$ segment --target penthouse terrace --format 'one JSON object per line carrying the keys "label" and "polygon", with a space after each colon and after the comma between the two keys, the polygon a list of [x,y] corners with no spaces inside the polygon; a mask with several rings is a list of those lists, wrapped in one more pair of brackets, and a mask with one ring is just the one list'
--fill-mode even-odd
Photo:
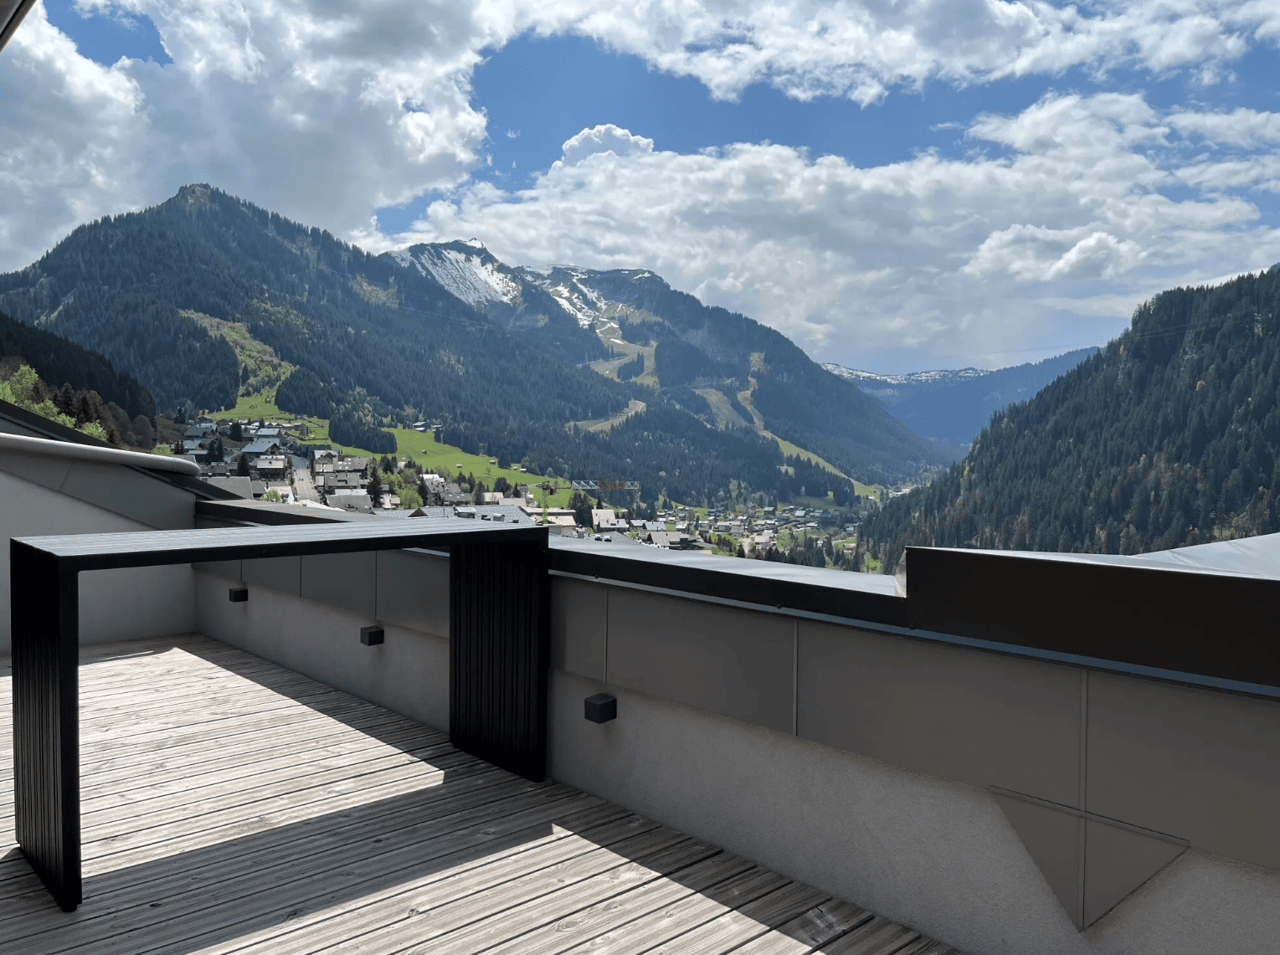
{"label": "penthouse terrace", "polygon": [[[1280,593],[1280,542],[1266,538],[1132,559],[923,550],[910,552],[904,594],[887,578],[572,541],[539,541],[537,559],[517,561],[536,603],[516,606],[500,536],[485,559],[467,563],[467,544],[322,553],[183,554],[183,540],[246,542],[265,524],[283,548],[317,537],[376,537],[376,520],[349,531],[316,530],[314,513],[223,501],[171,461],[33,437],[43,426],[6,411],[0,457],[6,535],[51,555],[110,550],[125,539],[41,544],[42,536],[140,532],[164,566],[78,570],[74,656],[44,666],[79,688],[75,820],[82,820],[83,898],[54,898],[37,880],[45,818],[17,819],[20,845],[0,861],[0,950],[97,951],[758,951],[1022,953],[1268,951],[1280,924],[1280,675],[1270,611]],[[41,676],[17,646],[49,647],[71,605],[31,582],[13,590],[15,687]],[[22,776],[0,777],[0,814],[23,792]],[[26,740],[25,772],[62,786]],[[0,568],[0,580],[34,572],[27,562]]]}

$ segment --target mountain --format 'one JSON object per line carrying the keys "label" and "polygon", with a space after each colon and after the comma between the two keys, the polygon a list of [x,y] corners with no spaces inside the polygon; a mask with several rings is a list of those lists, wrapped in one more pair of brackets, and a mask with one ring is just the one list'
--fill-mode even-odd
{"label": "mountain", "polygon": [[743,316],[706,306],[647,272],[509,268],[476,243],[424,245],[376,256],[204,185],[193,185],[150,210],[105,218],[79,228],[35,264],[0,278],[0,307],[16,318],[98,350],[145,385],[163,410],[189,402],[207,410],[230,407],[243,389],[271,389],[282,410],[325,416],[374,442],[391,438],[378,428],[418,420],[438,421],[445,441],[556,474],[638,480],[649,495],[699,502],[738,481],[769,495],[851,495],[850,477],[875,482],[905,479],[945,462],[935,445],[897,422],[882,403],[816,365],[785,337]]}
{"label": "mountain", "polygon": [[532,337],[567,361],[581,360],[603,376],[644,386],[633,393],[641,403],[661,396],[717,429],[742,428],[804,448],[831,469],[867,480],[889,480],[892,473],[916,473],[944,462],[944,452],[902,426],[880,402],[826,372],[781,334],[742,315],[707,306],[645,269],[601,271],[564,266],[541,270],[506,266],[475,242],[419,245],[391,255],[406,269],[434,279],[440,286],[513,334]]}
{"label": "mountain", "polygon": [[526,281],[527,270],[511,268],[498,260],[482,246],[472,242],[452,242],[436,244],[420,244],[388,255],[403,267],[430,279],[455,298],[469,306],[491,322],[523,340],[533,342],[571,364],[609,356],[609,349],[564,304],[539,285]]}
{"label": "mountain", "polygon": [[1041,390],[1044,386],[1097,352],[1098,348],[1085,348],[1033,363],[1027,363],[995,370],[966,369],[929,371],[893,376],[884,376],[825,363],[824,368],[853,382],[866,392],[883,400],[896,418],[915,431],[948,447],[958,449],[957,457],[963,456],[978,433],[990,422],[992,415],[1016,401],[1025,401]]}
{"label": "mountain", "polygon": [[1280,267],[1214,287],[1182,288],[1162,293],[1138,309],[1129,329],[1102,351],[1050,383],[1027,402],[1015,404],[993,418],[966,457],[934,482],[893,500],[861,524],[860,554],[892,571],[906,545],[969,546],[1000,549],[1129,554],[1280,531]]}
{"label": "mountain", "polygon": [[897,375],[884,375],[868,371],[849,368],[833,363],[823,363],[822,367],[831,372],[854,383],[863,391],[882,400],[891,407],[903,401],[934,390],[965,381],[984,377],[994,373],[990,370],[971,368],[948,370],[944,369],[915,372]]}

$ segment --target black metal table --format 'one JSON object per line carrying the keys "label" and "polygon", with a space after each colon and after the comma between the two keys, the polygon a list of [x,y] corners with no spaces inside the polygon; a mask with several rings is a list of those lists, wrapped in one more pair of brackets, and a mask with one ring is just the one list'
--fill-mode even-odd
{"label": "black metal table", "polygon": [[36,537],[11,540],[11,599],[14,735],[15,828],[20,848],[63,910],[73,911],[82,900],[78,701],[79,583],[80,571],[245,559],[360,552],[388,549],[449,547],[450,554],[450,738],[457,747],[529,778],[541,779],[546,767],[547,668],[549,661],[546,528],[449,518]]}

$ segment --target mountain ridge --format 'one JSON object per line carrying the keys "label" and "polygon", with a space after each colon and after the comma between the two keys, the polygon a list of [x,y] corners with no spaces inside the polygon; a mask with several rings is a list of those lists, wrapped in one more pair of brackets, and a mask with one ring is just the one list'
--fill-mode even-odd
{"label": "mountain ridge", "polygon": [[1014,402],[1028,400],[1060,375],[1068,371],[1099,350],[1095,347],[1074,350],[1036,362],[989,370],[970,368],[954,370],[935,370],[889,376],[824,364],[824,368],[855,382],[864,390],[886,402],[890,409],[905,425],[955,451],[955,457],[962,457],[981,430],[995,414]]}
{"label": "mountain ridge", "polygon": [[[294,372],[276,390],[299,412],[337,414],[375,428],[416,420],[437,421],[446,440],[560,474],[634,471],[655,495],[677,487],[687,500],[704,499],[749,474],[752,487],[775,494],[850,492],[827,470],[783,453],[784,441],[813,452],[847,475],[871,483],[908,478],[946,462],[935,446],[895,420],[882,403],[822,370],[782,335],[743,316],[704,305],[645,270],[603,272],[563,267],[541,271],[501,264],[476,243],[443,243],[375,255],[199,183],[142,212],[117,215],[80,227],[29,268],[0,276],[0,306],[21,320],[95,348],[148,385],[162,408],[188,401],[210,410],[233,405],[247,371],[224,335],[209,333],[233,322]],[[766,427],[720,429],[697,389],[715,387],[731,402],[748,393]],[[585,432],[573,423],[613,419],[640,400],[646,408],[602,432]],[[628,380],[617,375],[619,360],[630,360]]]}
{"label": "mountain ridge", "polygon": [[1026,402],[1015,403],[992,419],[966,457],[933,482],[894,499],[862,523],[859,551],[864,567],[878,563],[891,572],[909,545],[1120,554],[1132,554],[1280,531],[1280,267],[1213,286],[1164,291],[1138,308],[1127,331]]}

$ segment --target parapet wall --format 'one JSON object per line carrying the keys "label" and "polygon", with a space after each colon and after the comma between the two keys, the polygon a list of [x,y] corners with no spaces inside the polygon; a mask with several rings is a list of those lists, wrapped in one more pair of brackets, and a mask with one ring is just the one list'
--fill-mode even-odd
{"label": "parapet wall", "polygon": [[[691,587],[687,593],[626,580],[627,561],[614,550],[597,575],[551,571],[550,775],[712,842],[973,953],[1026,953],[1264,951],[1280,933],[1280,823],[1270,809],[1280,798],[1280,700],[970,645],[882,621],[846,620],[801,606],[754,605]],[[443,729],[448,719],[448,563],[438,555],[398,552],[200,567],[196,577],[198,626],[206,633]],[[618,718],[600,725],[583,719],[583,700],[602,691],[618,699]],[[383,647],[361,646],[359,628],[377,623],[387,630]],[[242,581],[251,589],[247,603],[228,602],[227,588]],[[827,577],[813,571],[791,582],[814,587]],[[579,551],[576,572],[591,564]]]}

